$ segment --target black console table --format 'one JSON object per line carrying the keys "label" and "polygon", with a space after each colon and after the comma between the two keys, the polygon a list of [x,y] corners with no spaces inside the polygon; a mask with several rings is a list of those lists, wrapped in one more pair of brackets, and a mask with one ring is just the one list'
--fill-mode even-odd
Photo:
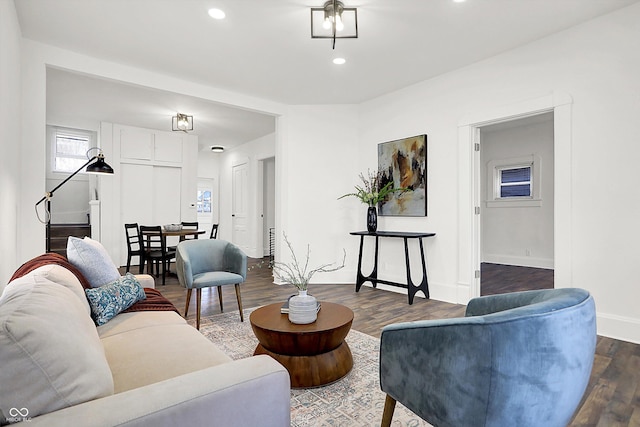
{"label": "black console table", "polygon": [[[427,298],[429,298],[429,293],[424,250],[422,238],[435,236],[436,233],[409,232],[379,231],[375,232],[361,231],[350,232],[351,235],[360,235],[360,240],[358,266],[356,285],[356,293],[367,280],[371,282],[374,288],[380,283],[406,288],[408,291],[408,303],[412,305],[415,294],[421,289]],[[404,242],[406,268],[407,284],[378,279],[378,245],[380,237],[402,238]],[[415,285],[411,279],[409,258],[408,245],[408,239],[415,238],[419,240],[420,252],[421,257],[423,278],[419,285]],[[373,270],[369,276],[362,275],[362,258],[364,239],[365,236],[371,236],[375,237],[375,257]]]}

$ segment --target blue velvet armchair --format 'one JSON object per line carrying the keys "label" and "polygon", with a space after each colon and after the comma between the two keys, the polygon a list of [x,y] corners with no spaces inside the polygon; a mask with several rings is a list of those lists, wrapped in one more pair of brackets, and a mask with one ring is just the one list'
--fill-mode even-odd
{"label": "blue velvet armchair", "polygon": [[222,286],[229,285],[235,285],[236,296],[239,308],[240,318],[243,322],[243,310],[239,285],[245,281],[247,269],[247,256],[239,247],[227,241],[216,239],[200,239],[196,240],[186,240],[179,243],[177,247],[176,258],[177,273],[180,284],[187,289],[187,295],[184,316],[187,317],[193,288],[197,290],[196,299],[197,313],[196,326],[199,330],[201,309],[201,293],[203,287],[217,287],[221,311],[223,311]]}
{"label": "blue velvet armchair", "polygon": [[567,288],[513,293],[471,299],[464,318],[423,321],[387,325],[382,332],[380,354],[380,380],[382,390],[387,394],[382,425],[390,426],[396,400],[436,427],[502,426],[537,427],[566,426],[570,421],[584,393],[589,380],[594,358],[596,341],[595,303],[587,290]]}

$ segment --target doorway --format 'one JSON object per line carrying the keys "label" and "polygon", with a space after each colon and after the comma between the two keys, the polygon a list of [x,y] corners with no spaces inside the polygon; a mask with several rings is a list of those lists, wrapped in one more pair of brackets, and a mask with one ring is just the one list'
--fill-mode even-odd
{"label": "doorway", "polygon": [[276,166],[275,157],[269,157],[261,161],[262,168],[262,201],[261,228],[258,229],[262,234],[262,255],[272,257],[273,255],[273,240],[275,233],[275,170]]}
{"label": "doorway", "polygon": [[481,182],[480,173],[480,128],[489,125],[553,111],[554,147],[554,271],[554,288],[573,286],[572,269],[573,250],[572,244],[572,98],[568,93],[554,92],[538,98],[533,98],[512,104],[490,107],[485,106],[475,112],[468,114],[460,120],[458,130],[458,185],[457,189],[458,209],[457,233],[458,235],[457,282],[451,299],[460,304],[466,304],[472,298],[480,296],[481,238],[480,212],[482,203],[480,193]]}
{"label": "doorway", "polygon": [[219,210],[219,197],[217,184],[215,178],[198,178],[197,187],[196,205],[198,228],[206,230],[206,236],[210,235],[213,224],[218,224]]}
{"label": "doorway", "polygon": [[554,118],[553,111],[484,126],[478,128],[478,141],[480,148],[480,295],[487,295],[528,290],[554,288]]}

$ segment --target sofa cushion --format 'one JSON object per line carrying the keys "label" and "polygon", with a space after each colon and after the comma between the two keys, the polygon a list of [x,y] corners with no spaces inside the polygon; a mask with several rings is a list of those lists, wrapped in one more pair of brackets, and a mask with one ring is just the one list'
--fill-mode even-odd
{"label": "sofa cushion", "polygon": [[[126,320],[129,325],[120,324],[121,333],[111,334],[102,338],[107,359],[112,370],[115,394],[220,364],[230,362],[231,359],[193,327],[189,325],[175,312],[166,312],[161,315],[165,321],[171,316],[179,322],[174,324],[167,322],[154,326],[145,320],[158,316],[157,312],[130,313]],[[115,321],[125,314],[116,317]]]}
{"label": "sofa cushion", "polygon": [[126,332],[136,329],[140,329],[165,325],[181,325],[186,324],[186,321],[174,311],[135,311],[122,313],[117,316],[106,324],[97,327],[98,333],[101,339]]}
{"label": "sofa cushion", "polygon": [[130,307],[137,302],[146,298],[145,293],[141,285],[131,273],[126,273],[126,275],[111,283],[96,288],[86,289],[85,292],[91,308],[91,314],[97,326],[103,325],[124,310]]}
{"label": "sofa cushion", "polygon": [[53,264],[47,264],[36,269],[27,274],[29,276],[33,276],[35,280],[46,279],[67,288],[77,296],[87,314],[90,315],[91,311],[82,285],[76,276],[69,270],[61,265]]}
{"label": "sofa cushion", "polygon": [[92,287],[98,287],[115,281],[120,278],[120,274],[117,268],[112,261],[107,252],[100,242],[87,237],[81,239],[74,237],[69,237],[67,244],[67,257],[70,263],[80,270]]}
{"label": "sofa cushion", "polygon": [[7,416],[13,408],[27,408],[31,417],[113,394],[113,379],[94,324],[76,295],[70,290],[43,277],[26,276],[10,282],[0,299],[0,376],[0,411]]}

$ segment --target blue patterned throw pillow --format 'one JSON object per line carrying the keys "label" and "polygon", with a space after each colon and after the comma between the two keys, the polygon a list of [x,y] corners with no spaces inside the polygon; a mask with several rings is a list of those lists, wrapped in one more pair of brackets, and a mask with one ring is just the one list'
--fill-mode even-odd
{"label": "blue patterned throw pillow", "polygon": [[97,288],[85,289],[91,310],[92,318],[98,326],[103,325],[121,312],[130,307],[137,302],[146,298],[144,290],[135,277],[130,273],[126,273],[126,275],[115,281]]}

